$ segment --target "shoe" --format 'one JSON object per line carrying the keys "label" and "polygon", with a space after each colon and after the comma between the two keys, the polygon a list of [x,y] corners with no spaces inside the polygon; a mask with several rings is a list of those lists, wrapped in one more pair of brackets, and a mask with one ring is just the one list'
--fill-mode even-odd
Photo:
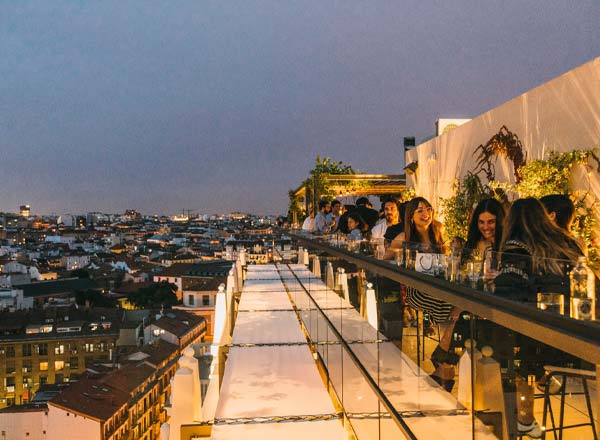
{"label": "shoe", "polygon": [[453,352],[449,352],[444,350],[438,345],[431,355],[430,359],[436,369],[442,363],[453,365],[457,365],[460,358],[457,354]]}
{"label": "shoe", "polygon": [[531,438],[541,438],[543,433],[543,432],[538,422],[535,420],[530,424],[526,425],[521,423],[517,421],[517,427],[519,435],[526,435]]}

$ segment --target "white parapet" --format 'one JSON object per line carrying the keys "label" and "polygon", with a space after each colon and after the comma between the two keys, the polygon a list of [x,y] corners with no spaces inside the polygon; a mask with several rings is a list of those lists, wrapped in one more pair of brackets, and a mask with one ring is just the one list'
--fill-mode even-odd
{"label": "white parapet", "polygon": [[333,267],[331,262],[327,262],[326,269],[326,286],[329,288],[334,289],[335,280]]}
{"label": "white parapet", "polygon": [[366,293],[366,315],[367,320],[372,327],[376,330],[378,330],[378,319],[377,302],[376,298],[375,291],[372,283],[368,283]]}
{"label": "white parapet", "polygon": [[170,432],[176,439],[180,439],[180,429],[181,425],[194,422],[193,405],[193,395],[190,391],[193,387],[193,373],[191,369],[186,367],[180,367],[171,380],[171,409],[170,413],[171,417],[169,422],[170,428]]}
{"label": "white parapet", "polygon": [[348,276],[344,268],[339,268],[339,285],[344,297],[344,299],[350,303],[349,293],[348,282]]}
{"label": "white parapet", "polygon": [[313,261],[312,270],[315,277],[320,278],[321,276],[321,271],[320,260],[318,256],[313,257]]}

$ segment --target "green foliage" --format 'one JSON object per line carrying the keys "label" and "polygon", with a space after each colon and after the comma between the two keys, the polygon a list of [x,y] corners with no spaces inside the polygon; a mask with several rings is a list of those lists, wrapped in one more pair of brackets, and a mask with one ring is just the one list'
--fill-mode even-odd
{"label": "green foliage", "polygon": [[177,304],[178,300],[176,295],[177,287],[176,285],[163,281],[159,283],[154,283],[129,294],[128,295],[128,300],[137,307],[142,308],[152,308],[157,309],[163,306],[167,308]]}
{"label": "green foliage", "polygon": [[[332,183],[325,180],[324,176],[328,174],[343,175],[349,175],[358,173],[350,165],[344,165],[342,161],[333,162],[331,158],[327,157],[321,158],[320,155],[317,155],[314,168],[309,173],[311,177],[309,180],[311,184],[311,186],[316,185],[317,193],[321,198],[332,198],[337,195],[332,187]],[[338,181],[334,183],[339,187],[343,183]],[[357,183],[352,183],[352,185],[357,185]]]}
{"label": "green foliage", "polygon": [[520,197],[530,197],[539,198],[551,194],[570,194],[569,181],[572,169],[576,165],[586,165],[591,157],[599,161],[592,150],[574,150],[566,153],[561,153],[551,152],[547,160],[534,160],[519,168],[522,180],[513,188],[519,193]]}
{"label": "green foliage", "polygon": [[111,308],[116,306],[116,301],[103,295],[97,291],[93,290],[87,290],[85,291],[77,291],[75,294],[76,303],[79,305],[84,305],[88,304],[92,307],[102,307]]}
{"label": "green foliage", "polygon": [[[321,158],[321,156],[317,155],[314,168],[309,171],[310,177],[304,180],[301,185],[307,188],[307,196],[310,205],[314,204],[312,200],[315,188],[320,198],[333,198],[337,196],[332,183],[325,180],[324,176],[328,174],[343,175],[355,174],[359,172],[348,165],[346,165],[341,161],[334,162],[331,158],[327,157]],[[300,201],[294,195],[294,190],[289,190],[288,195],[290,202],[288,209],[288,219],[291,221],[295,212],[299,219],[303,218],[306,214],[300,204]],[[364,184],[360,182],[352,182],[348,181],[348,190],[351,185],[353,189]],[[339,181],[334,183],[337,188],[345,184]]]}
{"label": "green foliage", "polygon": [[586,244],[590,266],[596,270],[600,269],[600,246],[596,232],[598,219],[594,216],[594,208],[598,203],[590,192],[573,192],[569,185],[570,177],[574,166],[580,165],[589,166],[590,161],[594,161],[600,172],[600,161],[593,150],[574,150],[566,153],[551,152],[548,159],[531,161],[520,168],[522,179],[514,188],[518,193],[520,197],[533,197],[538,198],[552,194],[563,194],[571,196],[576,208],[576,215],[572,227],[572,231],[575,236],[581,238]]}
{"label": "green foliage", "polygon": [[457,179],[454,183],[453,188],[455,195],[449,198],[440,200],[441,208],[441,214],[444,220],[444,224],[448,238],[459,237],[466,240],[468,231],[469,217],[474,206],[480,201],[486,198],[494,197],[496,193],[489,185],[482,184],[479,177],[469,172],[461,181]]}

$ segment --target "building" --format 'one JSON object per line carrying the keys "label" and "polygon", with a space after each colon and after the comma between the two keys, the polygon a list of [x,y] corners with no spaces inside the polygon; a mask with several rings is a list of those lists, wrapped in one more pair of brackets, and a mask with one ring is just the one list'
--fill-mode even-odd
{"label": "building", "polygon": [[87,377],[73,384],[48,402],[48,440],[77,439],[89,439],[116,440],[125,438],[130,439],[156,439],[160,437],[160,427],[167,419],[165,407],[170,398],[171,390],[171,380],[178,366],[177,362],[180,352],[178,346],[158,339],[151,344],[144,346],[141,350],[130,355],[122,367],[104,375]]}
{"label": "building", "polygon": [[179,306],[174,306],[173,309],[178,310],[182,310],[204,318],[207,324],[207,332],[206,334],[207,340],[211,341],[214,333],[214,318],[216,298],[220,285],[225,282],[226,277],[218,277],[201,279],[186,288],[183,292],[183,305]]}
{"label": "building", "polygon": [[152,322],[144,328],[144,344],[153,343],[157,339],[161,339],[179,347],[180,351],[184,350],[189,345],[195,343],[204,342],[207,327],[206,320],[202,317],[180,310],[172,310],[164,313],[157,314]]}
{"label": "building", "polygon": [[35,392],[41,385],[67,382],[80,377],[91,364],[100,361],[109,362],[114,359],[116,344],[119,334],[117,311],[108,309],[92,310],[87,312],[71,308],[69,309],[7,313],[0,313],[0,408],[30,402]]}
{"label": "building", "polygon": [[29,217],[31,212],[31,208],[30,205],[21,205],[20,208],[20,216],[25,217]]}

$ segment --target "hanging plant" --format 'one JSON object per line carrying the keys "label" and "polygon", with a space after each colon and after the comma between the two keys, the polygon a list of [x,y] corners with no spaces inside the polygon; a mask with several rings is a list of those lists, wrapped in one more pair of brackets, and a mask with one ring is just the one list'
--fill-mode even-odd
{"label": "hanging plant", "polygon": [[498,132],[485,144],[480,145],[475,149],[474,154],[479,153],[477,157],[476,169],[473,174],[477,174],[484,173],[488,182],[495,181],[495,169],[494,162],[497,156],[501,156],[505,157],[513,162],[515,178],[516,182],[520,182],[521,178],[520,169],[526,162],[526,156],[521,142],[516,134],[509,131],[506,126],[502,126]]}

